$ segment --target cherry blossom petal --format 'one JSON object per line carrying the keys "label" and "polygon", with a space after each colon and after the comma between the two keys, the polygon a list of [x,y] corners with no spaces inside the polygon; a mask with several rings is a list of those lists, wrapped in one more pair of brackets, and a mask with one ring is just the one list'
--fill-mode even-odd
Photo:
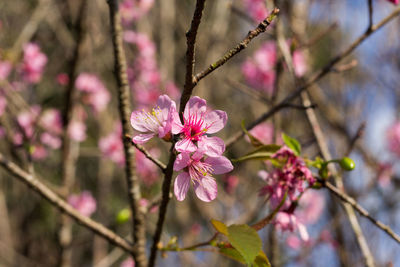
{"label": "cherry blossom petal", "polygon": [[183,139],[179,141],[175,144],[175,149],[180,152],[195,152],[197,149],[196,145],[194,145],[192,141],[189,139]]}
{"label": "cherry blossom petal", "polygon": [[186,172],[181,172],[176,178],[174,184],[174,193],[178,201],[183,201],[185,198],[190,185],[190,179],[191,181],[189,174]]}
{"label": "cherry blossom petal", "polygon": [[215,199],[217,195],[217,183],[212,177],[206,176],[199,180],[194,180],[194,189],[197,196],[200,200],[207,202],[209,202]]}
{"label": "cherry blossom petal", "polygon": [[197,96],[192,96],[194,97],[191,97],[185,107],[184,114],[185,119],[188,119],[190,115],[194,115],[197,114],[201,117],[206,111],[206,100],[203,99]]}
{"label": "cherry blossom petal", "polygon": [[207,133],[211,134],[220,131],[225,125],[227,121],[227,116],[226,112],[220,110],[216,110],[207,113],[204,120],[207,126]]}
{"label": "cherry blossom petal", "polygon": [[134,129],[141,132],[145,132],[149,131],[148,127],[148,123],[146,123],[146,117],[143,111],[135,111],[133,112],[132,113],[130,119],[131,124]]}
{"label": "cherry blossom petal", "polygon": [[199,140],[198,145],[198,147],[203,149],[205,152],[205,154],[211,157],[217,157],[221,155],[222,155],[225,150],[225,145],[223,140],[217,137],[210,137],[204,136]]}
{"label": "cherry blossom petal", "polygon": [[174,171],[179,171],[184,168],[188,166],[190,162],[190,154],[186,153],[180,153],[177,157],[174,163]]}
{"label": "cherry blossom petal", "polygon": [[208,158],[204,160],[204,162],[209,164],[212,166],[213,170],[213,174],[221,174],[229,172],[233,170],[233,166],[231,162],[227,158],[223,156],[218,156],[220,157],[208,157]]}
{"label": "cherry blossom petal", "polygon": [[151,138],[155,136],[155,134],[153,133],[150,133],[146,134],[140,134],[133,137],[132,140],[135,144],[142,144],[146,142],[151,139]]}
{"label": "cherry blossom petal", "polygon": [[183,126],[180,120],[178,112],[174,111],[171,115],[171,127],[172,127],[171,131],[173,134],[177,134],[181,132],[183,128]]}
{"label": "cherry blossom petal", "polygon": [[161,110],[162,116],[164,120],[167,120],[171,107],[175,107],[176,110],[175,104],[166,94],[159,96],[157,103],[157,107]]}

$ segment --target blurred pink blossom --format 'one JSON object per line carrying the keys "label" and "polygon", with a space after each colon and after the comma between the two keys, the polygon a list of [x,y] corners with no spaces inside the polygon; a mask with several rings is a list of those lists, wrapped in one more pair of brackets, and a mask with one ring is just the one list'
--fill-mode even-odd
{"label": "blurred pink blossom", "polygon": [[12,64],[10,62],[6,61],[0,61],[0,81],[2,80],[6,80],[12,69]]}
{"label": "blurred pink blossom", "polygon": [[313,190],[306,190],[299,200],[299,206],[295,212],[297,217],[305,224],[313,224],[317,222],[321,215],[324,209],[325,205],[325,201],[324,197],[321,192]]}
{"label": "blurred pink blossom", "polygon": [[283,231],[287,231],[294,232],[295,230],[298,231],[299,235],[303,241],[307,241],[309,240],[309,236],[306,228],[304,224],[300,222],[296,216],[294,214],[285,212],[278,212],[276,215],[274,220],[273,221],[274,226],[275,225],[276,229]]}
{"label": "blurred pink blossom", "polygon": [[48,153],[46,149],[46,148],[41,145],[36,145],[33,147],[32,158],[36,160],[41,160],[47,157]]}
{"label": "blurred pink blossom", "polygon": [[400,3],[400,0],[386,0],[396,5]]}
{"label": "blurred pink blossom", "polygon": [[265,19],[268,15],[268,11],[266,7],[266,3],[265,0],[242,0],[242,1],[247,12],[246,13],[250,15],[252,18],[254,20],[258,22],[259,22]]}
{"label": "blurred pink blossom", "polygon": [[48,146],[53,149],[57,149],[61,147],[61,140],[59,137],[49,134],[51,133],[45,132],[41,134],[40,139],[42,143]]}
{"label": "blurred pink blossom", "polygon": [[[159,174],[157,166],[151,161],[148,159],[146,157],[142,152],[138,151],[137,151],[135,159],[136,161],[136,170],[138,175],[141,180],[146,186],[150,186],[154,184],[159,178]],[[152,148],[149,152],[152,156],[156,158],[160,156],[160,152],[158,148]]]}
{"label": "blurred pink blossom", "polygon": [[99,141],[99,146],[100,150],[105,157],[122,166],[124,165],[125,161],[124,149],[122,141],[122,128],[120,124],[118,124],[115,128],[114,126],[115,131],[111,133],[107,136],[106,137],[102,137]]}
{"label": "blurred pink blossom", "polygon": [[64,73],[60,73],[56,76],[56,80],[58,84],[63,86],[67,85],[69,81],[69,77],[68,74]]}
{"label": "blurred pink blossom", "polygon": [[120,266],[121,267],[135,267],[135,263],[133,259],[132,258],[128,258],[122,262]]}
{"label": "blurred pink blossom", "polygon": [[[272,124],[270,123],[263,123],[259,124],[251,130],[250,129],[249,133],[260,141],[264,144],[271,144],[273,141],[274,129]],[[246,137],[245,137],[248,142],[250,141],[247,135]]]}
{"label": "blurred pink blossom", "polygon": [[308,68],[307,66],[305,57],[303,52],[299,50],[297,50],[293,52],[293,66],[295,74],[298,77],[302,77],[307,72]]}
{"label": "blurred pink blossom", "polygon": [[233,194],[235,191],[239,183],[239,179],[237,176],[231,175],[225,175],[223,179],[224,184],[224,188],[227,193],[229,194]]}
{"label": "blurred pink blossom", "polygon": [[84,93],[83,101],[91,106],[96,113],[104,110],[109,102],[111,98],[110,94],[104,85],[101,81],[96,75],[88,73],[82,73],[76,78],[75,85],[78,90]]}
{"label": "blurred pink blossom", "polygon": [[60,111],[56,109],[50,108],[51,109],[47,109],[41,114],[40,121],[41,125],[45,130],[50,132],[51,133],[59,135],[61,134],[63,130],[63,126],[62,117]]}
{"label": "blurred pink blossom", "polygon": [[36,120],[40,112],[40,108],[37,106],[33,106],[30,111],[24,111],[17,115],[17,120],[18,124],[22,129],[24,134],[27,138],[31,138],[33,136]]}
{"label": "blurred pink blossom", "polygon": [[385,187],[386,187],[391,184],[390,183],[393,173],[393,165],[390,163],[378,163],[378,169],[377,173],[378,177],[377,179],[380,186]]}
{"label": "blurred pink blossom", "polygon": [[122,19],[122,20],[125,25],[137,20],[143,16],[150,10],[154,3],[154,0],[124,0],[120,5],[119,9]]}
{"label": "blurred pink blossom", "polygon": [[47,62],[47,56],[41,52],[39,46],[33,43],[28,43],[24,45],[23,50],[24,53],[22,67],[22,73],[25,80],[30,83],[38,83],[41,79],[44,68]]}
{"label": "blurred pink blossom", "polygon": [[77,142],[81,142],[85,140],[87,136],[86,135],[86,126],[83,122],[75,120],[69,123],[68,134],[70,138]]}
{"label": "blurred pink blossom", "polygon": [[396,121],[391,125],[387,131],[386,135],[387,137],[387,145],[388,149],[392,152],[398,157],[400,157],[400,121]]}
{"label": "blurred pink blossom", "polygon": [[68,203],[80,212],[82,215],[87,216],[91,216],[96,210],[97,205],[95,200],[92,195],[89,191],[84,191],[80,194],[75,194],[68,197]]}

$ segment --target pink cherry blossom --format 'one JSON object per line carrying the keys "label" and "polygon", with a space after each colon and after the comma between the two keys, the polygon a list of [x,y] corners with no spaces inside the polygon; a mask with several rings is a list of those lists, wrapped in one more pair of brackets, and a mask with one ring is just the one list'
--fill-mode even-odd
{"label": "pink cherry blossom", "polygon": [[396,121],[393,125],[389,127],[386,134],[387,138],[387,146],[391,152],[392,152],[398,157],[400,157],[400,121]]}
{"label": "pink cherry blossom", "polygon": [[273,221],[273,223],[278,230],[283,231],[289,231],[291,232],[298,231],[299,235],[303,241],[308,241],[309,239],[309,235],[306,228],[304,224],[300,222],[296,216],[294,214],[285,212],[278,212],[275,217]]}
{"label": "pink cherry blossom", "polygon": [[22,68],[22,73],[25,80],[30,83],[38,83],[41,79],[44,68],[47,62],[47,56],[41,52],[39,46],[33,43],[28,43],[24,45],[23,52],[24,52]]}
{"label": "pink cherry blossom", "polygon": [[6,80],[12,69],[12,64],[10,62],[6,61],[0,61],[0,81],[2,80]]}
{"label": "pink cherry blossom", "polygon": [[178,141],[175,146],[175,149],[180,152],[192,152],[196,151],[198,147],[202,148],[206,155],[214,157],[222,154],[225,149],[225,145],[222,139],[215,137],[209,137],[205,134],[211,134],[220,131],[225,125],[227,120],[227,116],[226,112],[219,110],[212,111],[207,109],[206,100],[196,96],[190,98],[185,108],[183,116],[184,124],[181,124],[176,111],[174,114],[174,120],[172,128],[172,134],[181,134],[182,140]]}
{"label": "pink cherry blossom", "polygon": [[170,99],[167,95],[162,95],[158,98],[157,105],[151,112],[141,111],[134,111],[131,115],[131,124],[134,129],[142,133],[133,137],[132,141],[138,144],[142,144],[148,141],[153,137],[157,135],[161,138],[163,138],[171,132],[173,118],[173,114],[176,113],[176,106],[175,102]]}
{"label": "pink cherry blossom", "polygon": [[211,176],[214,174],[221,174],[229,172],[233,169],[231,162],[226,158],[222,156],[214,157],[208,157],[203,160],[204,153],[198,149],[194,154],[186,153],[180,153],[177,157],[174,163],[174,170],[176,171],[185,170],[176,177],[174,185],[174,192],[178,201],[183,201],[185,198],[191,182],[193,183],[194,189],[197,196],[201,201],[209,202],[215,199],[217,195],[217,185],[215,179]]}
{"label": "pink cherry blossom", "polygon": [[20,126],[24,133],[25,137],[30,138],[33,136],[35,128],[35,124],[38,116],[40,112],[40,108],[38,106],[34,106],[28,111],[24,111],[20,113],[17,117],[17,121],[19,126]]}
{"label": "pink cherry blossom", "polygon": [[380,186],[382,187],[386,187],[390,185],[391,179],[393,175],[393,165],[390,163],[378,163],[377,179]]}
{"label": "pink cherry blossom", "polygon": [[86,216],[90,216],[96,211],[96,207],[97,207],[96,201],[92,195],[89,191],[83,191],[82,193],[77,195],[75,194],[68,197],[68,203],[76,209],[83,215]]}
{"label": "pink cherry blossom", "polygon": [[122,262],[120,266],[121,267],[135,267],[135,263],[133,259],[132,258],[128,258]]}
{"label": "pink cherry blossom", "polygon": [[125,162],[125,157],[123,144],[122,139],[122,128],[120,124],[113,128],[117,129],[116,130],[108,135],[108,136],[100,138],[99,142],[99,146],[101,153],[102,151],[103,156],[111,160],[121,166],[123,166]]}

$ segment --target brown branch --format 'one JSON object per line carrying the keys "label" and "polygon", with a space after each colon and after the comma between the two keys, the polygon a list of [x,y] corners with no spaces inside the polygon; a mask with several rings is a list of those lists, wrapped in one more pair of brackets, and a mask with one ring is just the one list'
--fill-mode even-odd
{"label": "brown branch", "polygon": [[384,231],[387,235],[400,244],[400,236],[397,234],[388,226],[376,219],[371,216],[368,211],[358,204],[357,201],[343,192],[342,192],[336,187],[332,184],[326,181],[322,181],[322,184],[332,193],[343,201],[347,203],[352,206],[355,210],[370,221],[377,227]]}
{"label": "brown branch", "polygon": [[146,248],[146,233],[144,212],[141,210],[139,202],[141,197],[139,182],[135,172],[135,150],[130,141],[126,140],[125,136],[130,134],[131,128],[129,121],[131,112],[130,103],[130,90],[127,75],[127,66],[122,37],[122,28],[118,11],[118,5],[117,0],[108,0],[112,38],[114,51],[115,69],[115,74],[118,87],[119,109],[120,117],[122,125],[123,135],[122,140],[124,144],[125,160],[125,167],[128,190],[129,201],[132,212],[133,224],[132,235],[135,245],[135,249],[131,252],[138,267],[142,267],[147,265]]}
{"label": "brown branch", "polygon": [[186,72],[184,88],[181,98],[180,103],[180,108],[179,113],[181,116],[188,101],[196,84],[193,77],[195,61],[195,48],[197,33],[201,20],[205,4],[205,0],[197,0],[196,5],[190,29],[186,34],[187,41],[186,62]]}
{"label": "brown branch", "polygon": [[371,28],[372,30],[373,22],[373,5],[372,0],[367,0],[368,2],[368,8],[369,22],[367,30],[368,32]]}
{"label": "brown branch", "polygon": [[[293,92],[280,102],[276,105],[263,114],[256,120],[247,126],[246,129],[250,130],[256,126],[270,117],[285,106],[285,104],[289,103],[295,99],[305,90],[313,85],[331,71],[333,67],[352,52],[366,39],[375,32],[381,28],[393,19],[400,14],[400,7],[396,9],[389,15],[378,23],[372,26],[371,29],[363,34],[352,43],[347,49],[340,53],[321,69],[313,74],[303,85],[299,87]],[[227,148],[234,144],[239,139],[244,136],[244,131],[239,131],[226,141],[226,146]]]}
{"label": "brown branch", "polygon": [[31,189],[39,194],[51,204],[61,210],[61,211],[75,220],[80,224],[85,227],[92,231],[96,234],[103,237],[111,243],[124,250],[128,252],[132,252],[132,245],[124,239],[113,232],[101,224],[81,214],[53,191],[44,184],[34,176],[26,172],[14,163],[6,159],[3,154],[0,153],[0,165],[11,174],[17,178],[31,188]]}
{"label": "brown branch", "polygon": [[267,18],[260,23],[255,29],[249,32],[245,38],[236,46],[232,49],[228,51],[225,55],[214,63],[208,66],[208,68],[197,74],[195,76],[193,79],[193,84],[195,85],[202,79],[218,68],[225,64],[229,60],[234,56],[247,47],[248,44],[256,37],[260,34],[266,31],[267,27],[268,27],[279,12],[279,8],[274,8],[274,9]]}

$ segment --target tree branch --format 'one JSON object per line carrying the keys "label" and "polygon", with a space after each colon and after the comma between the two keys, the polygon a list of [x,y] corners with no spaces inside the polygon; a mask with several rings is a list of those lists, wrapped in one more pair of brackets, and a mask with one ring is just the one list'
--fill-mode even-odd
{"label": "tree branch", "polygon": [[4,155],[0,153],[0,165],[11,174],[30,187],[34,191],[41,195],[45,199],[50,202],[50,204],[60,209],[61,211],[75,220],[80,224],[92,231],[96,234],[103,237],[111,243],[115,245],[128,252],[132,252],[132,245],[127,241],[110,230],[101,224],[81,214],[64,200],[60,197],[34,176],[26,172],[14,163],[7,160]]}
{"label": "tree branch", "polygon": [[124,145],[125,159],[125,167],[128,190],[129,200],[132,212],[133,224],[132,234],[135,245],[135,249],[131,252],[138,267],[143,267],[147,265],[146,248],[146,238],[145,219],[143,211],[141,210],[139,202],[141,198],[139,182],[135,172],[135,150],[130,140],[126,140],[125,136],[130,134],[131,130],[131,127],[129,122],[131,110],[130,103],[130,90],[127,75],[127,66],[122,37],[122,28],[118,11],[118,7],[117,0],[108,0],[112,38],[114,51],[115,69],[115,74],[118,86],[119,110],[121,119],[123,134],[122,140]]}

